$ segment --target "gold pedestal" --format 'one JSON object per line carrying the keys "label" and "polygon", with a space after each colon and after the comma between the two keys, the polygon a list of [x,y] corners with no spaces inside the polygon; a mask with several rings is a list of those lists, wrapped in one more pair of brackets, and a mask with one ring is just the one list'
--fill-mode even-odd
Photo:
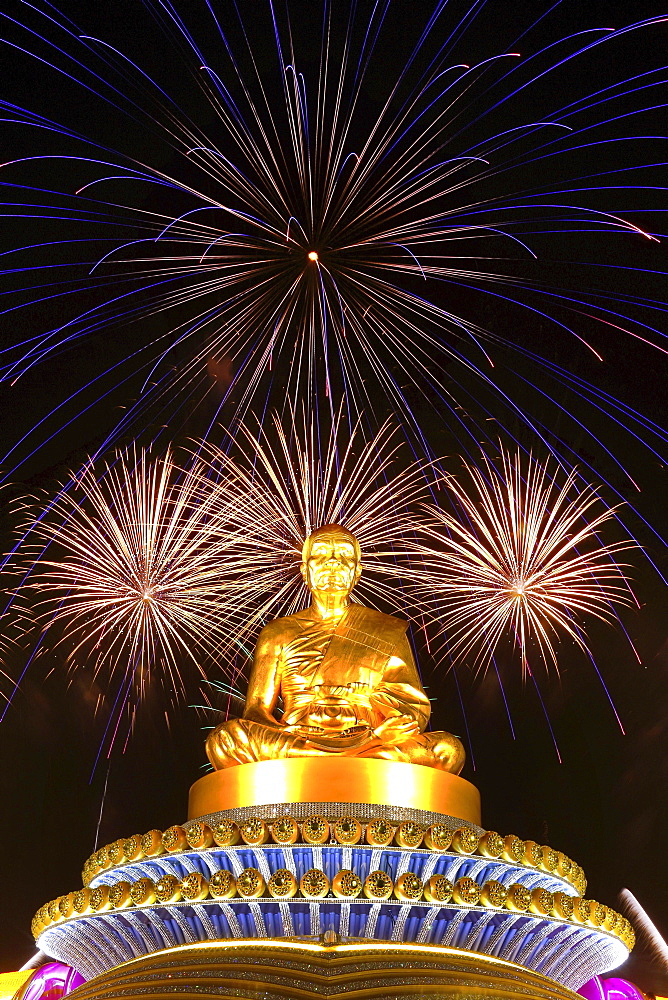
{"label": "gold pedestal", "polygon": [[447,948],[374,941],[358,941],[329,944],[294,939],[266,940],[249,939],[183,946],[151,954],[115,968],[79,987],[75,995],[82,1000],[108,1000],[117,996],[127,1000],[162,1000],[174,994],[183,1000],[234,997],[240,1000],[318,1000],[324,996],[370,1000],[393,998],[429,998],[445,1000],[577,1000],[577,995],[562,985],[525,968],[489,956]]}
{"label": "gold pedestal", "polygon": [[471,783],[458,776],[426,766],[376,759],[312,757],[265,761],[240,765],[205,775],[190,788],[188,818],[193,819],[224,811],[282,803],[287,805],[301,803],[362,803],[419,810],[452,816],[479,826],[481,817],[479,792]]}

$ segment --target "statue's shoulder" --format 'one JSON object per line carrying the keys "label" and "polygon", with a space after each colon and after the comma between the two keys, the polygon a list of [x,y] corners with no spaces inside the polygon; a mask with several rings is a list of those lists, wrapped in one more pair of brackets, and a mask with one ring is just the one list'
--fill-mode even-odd
{"label": "statue's shoulder", "polygon": [[368,629],[374,632],[391,633],[401,637],[407,630],[409,623],[405,620],[395,616],[389,615],[363,605],[351,604],[347,618],[351,625],[355,627]]}
{"label": "statue's shoulder", "polygon": [[299,632],[308,624],[308,618],[303,611],[298,613],[277,618],[270,621],[263,627],[257,641],[270,641],[275,637],[282,637],[287,634]]}

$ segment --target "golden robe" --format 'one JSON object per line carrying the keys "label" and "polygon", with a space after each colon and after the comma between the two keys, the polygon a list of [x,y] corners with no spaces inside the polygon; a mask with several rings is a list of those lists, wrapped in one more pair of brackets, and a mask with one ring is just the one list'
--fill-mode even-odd
{"label": "golden robe", "polygon": [[[332,754],[337,755],[381,758],[423,764],[459,774],[465,757],[461,741],[447,733],[424,733],[431,706],[419,680],[403,620],[356,604],[349,606],[337,623],[319,619],[312,608],[268,623],[259,636],[243,719],[223,721],[207,738],[207,754],[216,769],[259,760]],[[415,722],[417,729],[398,745],[373,732],[388,718],[400,718]],[[274,716],[280,699],[283,713],[279,722]]]}

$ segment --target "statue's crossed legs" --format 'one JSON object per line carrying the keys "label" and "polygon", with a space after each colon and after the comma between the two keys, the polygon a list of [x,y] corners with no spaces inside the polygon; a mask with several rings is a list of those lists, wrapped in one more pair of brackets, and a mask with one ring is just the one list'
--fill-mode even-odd
{"label": "statue's crossed legs", "polygon": [[206,743],[207,755],[214,768],[220,769],[241,764],[266,760],[330,755],[375,758],[418,764],[457,774],[461,771],[465,760],[465,752],[461,741],[454,735],[444,732],[419,733],[399,746],[384,743],[374,735],[373,731],[365,727],[359,727],[345,734],[333,736],[321,731],[276,726],[272,727],[246,719],[232,719],[221,724],[209,734]]}

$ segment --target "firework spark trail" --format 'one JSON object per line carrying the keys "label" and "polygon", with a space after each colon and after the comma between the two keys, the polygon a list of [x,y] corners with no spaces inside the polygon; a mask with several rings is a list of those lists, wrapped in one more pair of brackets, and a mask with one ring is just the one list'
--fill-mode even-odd
{"label": "firework spark trail", "polygon": [[40,632],[35,651],[64,649],[71,670],[90,666],[111,705],[107,731],[117,733],[122,712],[137,705],[156,682],[175,704],[185,696],[193,676],[205,679],[215,673],[237,677],[264,621],[304,607],[307,595],[299,571],[302,544],[307,534],[320,524],[339,521],[356,533],[365,550],[365,570],[360,599],[402,607],[402,579],[409,575],[413,557],[407,543],[417,530],[416,504],[429,499],[428,465],[419,461],[407,466],[397,458],[402,447],[396,427],[385,424],[375,436],[365,439],[359,427],[347,436],[340,416],[323,445],[314,422],[292,423],[285,432],[277,415],[271,432],[242,425],[222,449],[209,442],[196,442],[186,462],[177,466],[171,454],[155,459],[146,451],[122,453],[100,470],[90,463],[77,477],[74,488],[62,492],[36,517],[33,511],[13,565],[22,578],[17,591],[32,607]]}
{"label": "firework spark trail", "polygon": [[[503,638],[513,638],[553,731],[536,677],[531,645],[536,639],[540,661],[557,664],[556,638],[567,636],[588,652],[584,625],[587,618],[614,619],[616,606],[632,603],[631,590],[615,557],[632,543],[603,544],[598,533],[614,515],[573,470],[559,486],[548,466],[504,454],[500,471],[488,461],[468,467],[470,486],[445,476],[437,464],[405,460],[406,443],[389,421],[373,436],[365,436],[359,425],[350,433],[341,413],[325,436],[313,417],[284,421],[275,413],[272,420],[239,426],[217,446],[210,440],[194,442],[184,463],[129,451],[100,471],[90,466],[78,476],[77,491],[63,492],[32,525],[28,539],[42,546],[39,560],[24,575],[21,591],[33,606],[40,629],[35,652],[65,649],[71,671],[91,667],[102,693],[99,709],[108,716],[100,750],[110,752],[149,690],[161,687],[175,707],[199,679],[206,702],[218,677],[231,689],[241,684],[257,634],[266,621],[301,609],[308,599],[299,570],[303,539],[321,523],[342,523],[357,535],[363,548],[364,572],[355,594],[359,601],[414,619],[425,631],[430,661],[451,660],[479,670],[490,665]],[[454,516],[433,502],[445,492],[444,501],[454,501]],[[504,699],[503,680],[494,663]]]}
{"label": "firework spark trail", "polygon": [[618,895],[623,913],[628,913],[639,938],[642,933],[643,943],[646,949],[650,951],[654,959],[661,967],[664,974],[668,972],[668,943],[663,937],[638,900],[630,890],[623,888]]}
{"label": "firework spark trail", "polygon": [[594,487],[583,485],[575,469],[563,478],[530,456],[524,461],[518,451],[514,457],[502,450],[500,469],[485,456],[481,467],[467,465],[468,488],[452,477],[447,484],[460,514],[456,517],[439,507],[429,508],[435,522],[428,528],[429,544],[417,546],[425,558],[425,571],[432,576],[429,583],[420,582],[419,591],[447,639],[450,655],[484,671],[491,663],[503,638],[512,637],[519,652],[523,671],[530,672],[532,639],[536,642],[541,662],[558,668],[557,641],[567,636],[589,654],[583,622],[590,617],[613,622],[616,607],[635,603],[629,582],[615,556],[635,545],[629,540],[604,545],[598,531],[615,518],[615,510],[604,505]]}
{"label": "firework spark trail", "polygon": [[[497,57],[452,64],[452,46],[462,47],[469,20],[446,27],[445,5],[436,5],[395,75],[385,73],[386,94],[375,122],[361,117],[367,83],[381,62],[389,5],[378,5],[366,24],[351,11],[343,30],[333,30],[333,5],[323,4],[323,38],[315,80],[303,78],[294,26],[269,6],[278,66],[273,76],[260,69],[246,24],[223,19],[209,9],[218,48],[213,65],[174,3],[147,4],[210,113],[217,117],[218,143],[141,63],[56,10],[33,5],[23,24],[4,17],[6,44],[33,54],[44,71],[74,80],[107,112],[152,135],[182,165],[171,173],[139,159],[131,146],[118,154],[101,140],[8,103],[8,116],[23,127],[66,137],[81,149],[65,154],[77,178],[76,196],[10,184],[36,158],[16,156],[5,190],[27,202],[15,210],[36,219],[51,217],[91,228],[87,238],[101,249],[89,264],[86,286],[74,279],[66,295],[89,285],[100,297],[98,306],[7,351],[3,377],[11,381],[99,330],[132,319],[159,317],[165,330],[173,310],[188,308],[191,319],[155,336],[141,334],[134,362],[158,377],[123,417],[123,430],[143,428],[152,406],[168,407],[179,392],[206,394],[206,358],[226,356],[233,362],[238,420],[257,408],[258,398],[288,399],[291,407],[321,397],[334,413],[333,387],[342,384],[353,419],[380,390],[401,415],[413,440],[432,455],[405,384],[442,418],[444,396],[468,393],[469,379],[482,380],[502,421],[519,416],[535,431],[532,412],[509,404],[498,353],[516,344],[439,302],[439,283],[506,303],[531,320],[542,318],[598,358],[611,323],[644,346],[666,350],[657,301],[591,289],[567,292],[546,284],[537,268],[552,235],[597,233],[609,246],[611,235],[647,242],[656,236],[618,207],[620,195],[646,190],[619,172],[643,167],[641,143],[652,136],[616,132],[622,114],[631,120],[661,98],[664,66],[644,68],[563,103],[551,83],[560,73],[598,58],[637,32],[662,30],[659,17],[615,30],[602,29],[531,47],[531,24],[520,32],[523,55],[514,54],[515,41]],[[547,399],[569,392],[569,372],[535,354],[540,391]],[[595,148],[603,169],[584,176],[576,160],[563,172],[564,156]],[[642,415],[630,410],[626,426],[652,448],[662,442]],[[159,209],[121,203],[131,188],[152,189],[161,194]],[[35,247],[35,272],[46,275],[42,297],[62,295]],[[175,346],[190,348],[190,357],[169,377],[163,377]],[[527,115],[523,96],[538,94],[542,114]],[[636,160],[620,167],[620,148],[631,139]],[[464,450],[480,439],[474,428],[459,428]],[[598,395],[596,405],[614,416],[616,402]],[[585,405],[599,390],[585,382],[580,405]],[[551,446],[568,461],[568,446],[551,436]],[[415,276],[425,285],[418,293],[410,283]],[[599,192],[607,192],[608,204],[600,208]]]}
{"label": "firework spark trail", "polygon": [[[67,643],[69,660],[77,664],[91,652],[95,670],[126,671],[136,662],[140,690],[150,679],[150,671],[164,667],[171,688],[180,689],[179,664],[188,659],[200,668],[197,655],[214,645],[221,624],[217,614],[216,592],[231,578],[224,558],[234,542],[233,534],[221,530],[220,496],[202,497],[197,465],[184,477],[169,456],[153,462],[145,452],[119,457],[99,475],[90,464],[76,479],[76,488],[60,496],[47,513],[28,526],[28,539],[43,546],[42,555],[23,585],[50,594],[43,601],[43,619],[49,626],[67,624],[63,641]],[[63,556],[54,559],[53,547]]]}
{"label": "firework spark trail", "polygon": [[266,620],[293,612],[306,605],[307,597],[299,571],[303,541],[315,527],[328,523],[341,523],[357,536],[363,549],[365,571],[355,593],[362,603],[384,604],[407,613],[404,583],[416,569],[411,541],[420,530],[419,503],[430,498],[430,463],[416,461],[408,465],[396,459],[402,447],[397,430],[388,420],[372,438],[365,438],[358,424],[346,441],[342,416],[335,419],[325,440],[320,439],[315,422],[304,417],[300,425],[294,418],[287,431],[276,414],[271,429],[241,425],[233,455],[208,441],[199,443],[196,454],[206,466],[206,483],[223,492],[234,517],[231,527],[242,548],[238,557],[247,561],[240,592],[229,597],[249,613],[248,621],[232,640],[239,646]]}

